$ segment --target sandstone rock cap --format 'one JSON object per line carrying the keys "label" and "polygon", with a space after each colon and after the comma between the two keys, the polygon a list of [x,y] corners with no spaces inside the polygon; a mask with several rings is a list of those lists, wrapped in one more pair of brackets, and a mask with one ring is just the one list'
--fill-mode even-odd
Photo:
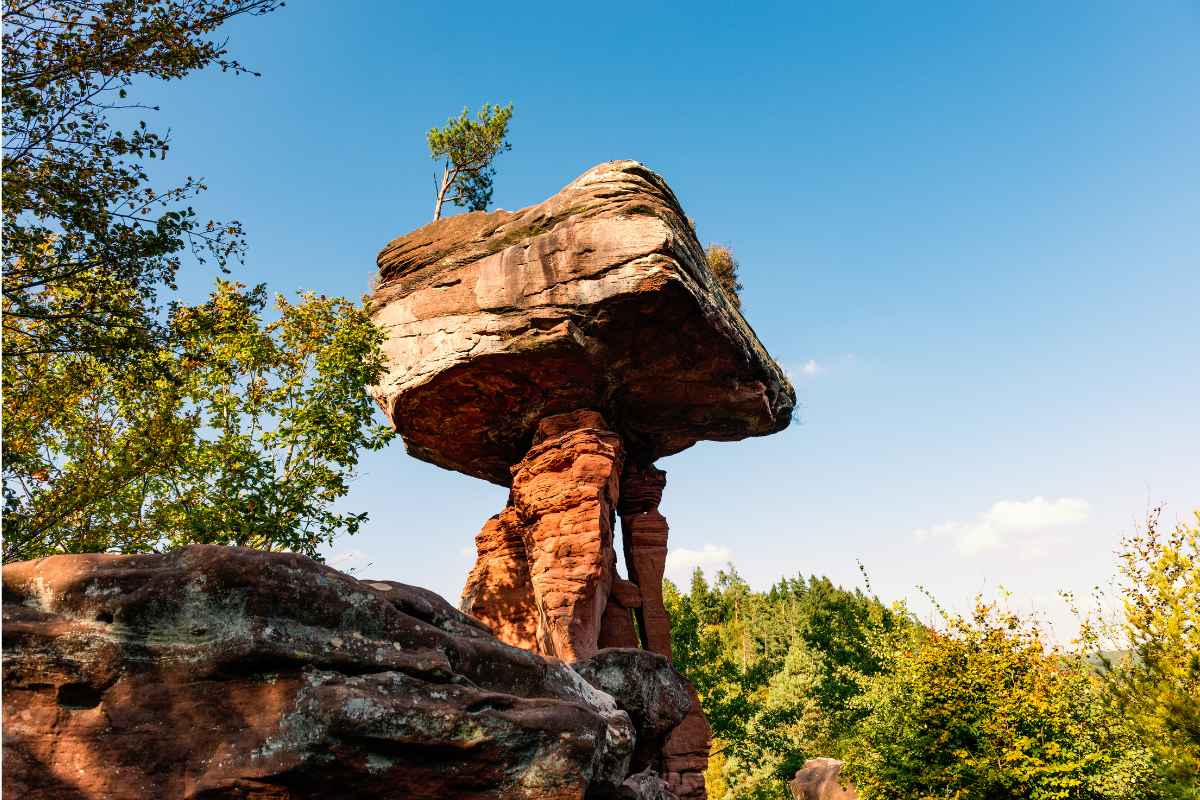
{"label": "sandstone rock cap", "polygon": [[440,220],[391,242],[378,256],[379,282],[372,301],[373,317],[385,331],[388,372],[372,391],[415,457],[503,485],[511,483],[509,468],[528,450],[540,419],[586,407],[602,413],[622,437],[632,457],[643,464],[684,449],[701,440],[735,440],[785,429],[796,400],[791,384],[708,271],[704,251],[672,191],[660,176],[636,161],[613,161],[593,167],[545,202],[516,212],[472,212]]}

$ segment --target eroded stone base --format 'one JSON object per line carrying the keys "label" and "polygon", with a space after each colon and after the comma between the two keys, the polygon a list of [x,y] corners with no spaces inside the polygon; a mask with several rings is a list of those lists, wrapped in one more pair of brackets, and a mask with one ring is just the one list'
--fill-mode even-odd
{"label": "eroded stone base", "polygon": [[[513,482],[508,507],[486,524],[477,538],[477,561],[463,592],[463,610],[488,623],[503,642],[571,662],[591,656],[598,648],[609,597],[616,578],[613,532],[623,455],[622,442],[597,412],[581,411],[544,418],[526,457],[512,468]],[[631,623],[622,626],[618,610],[609,613],[610,625],[618,630],[612,646],[636,646]]]}
{"label": "eroded stone base", "polygon": [[[528,454],[512,468],[512,489],[506,509],[488,521],[476,539],[478,556],[463,593],[462,609],[488,624],[502,642],[574,663],[590,657],[601,647],[642,648],[671,659],[670,621],[661,595],[669,528],[659,508],[667,474],[651,465],[625,464],[624,443],[597,411],[583,410],[543,418]],[[711,733],[693,690],[687,717],[659,748],[651,765],[666,777],[672,791],[685,800],[702,800]],[[619,510],[628,581],[618,576],[613,527]]]}

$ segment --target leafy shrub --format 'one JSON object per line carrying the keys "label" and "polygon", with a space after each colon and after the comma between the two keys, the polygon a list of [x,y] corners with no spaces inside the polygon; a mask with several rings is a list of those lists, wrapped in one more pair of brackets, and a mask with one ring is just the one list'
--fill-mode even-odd
{"label": "leafy shrub", "polygon": [[1163,776],[1163,796],[1183,800],[1200,799],[1200,583],[1200,510],[1194,513],[1195,524],[1180,523],[1170,531],[1160,529],[1160,510],[1152,511],[1143,530],[1124,540],[1118,552],[1119,592],[1123,614],[1115,620],[1088,619],[1082,630],[1081,641],[1099,667],[1111,714],[1129,720],[1153,755],[1156,768]]}
{"label": "leafy shrub", "polygon": [[875,800],[920,800],[951,797],[960,800],[1053,800],[1145,797],[1154,776],[1146,764],[1148,755],[1124,720],[1108,715],[1098,680],[1084,659],[1046,646],[1038,628],[993,604],[978,603],[970,617],[946,615],[943,631],[913,626],[874,639],[884,665],[880,673],[862,679],[862,691],[851,703],[861,714],[845,753],[846,771],[864,798]]}

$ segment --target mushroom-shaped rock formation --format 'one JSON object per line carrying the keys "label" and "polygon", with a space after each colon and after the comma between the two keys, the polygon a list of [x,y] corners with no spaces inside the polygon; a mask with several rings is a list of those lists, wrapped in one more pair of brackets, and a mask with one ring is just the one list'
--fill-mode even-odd
{"label": "mushroom-shaped rock formation", "polygon": [[391,242],[378,256],[379,284],[374,296],[374,318],[387,332],[388,373],[374,392],[416,458],[509,486],[511,465],[523,458],[541,419],[583,408],[600,411],[621,436],[630,455],[643,464],[680,451],[701,440],[734,440],[776,432],[787,426],[796,397],[788,381],[707,269],[705,253],[672,191],[661,177],[636,161],[614,161],[592,168],[545,202],[516,212],[468,213],[438,221]]}
{"label": "mushroom-shaped rock formation", "polygon": [[[578,663],[605,647],[641,647],[670,657],[670,623],[660,596],[669,525],[658,509],[667,476],[653,462],[702,440],[734,440],[777,432],[788,426],[796,400],[792,386],[710,271],[691,224],[664,179],[636,161],[614,161],[593,167],[545,202],[516,212],[473,212],[441,220],[391,242],[380,254],[372,315],[386,333],[387,372],[372,392],[415,457],[512,488],[507,506],[476,537],[478,557],[464,590],[462,609],[487,624],[508,644]],[[693,695],[693,712],[667,739],[657,767],[681,798],[701,798],[710,733]],[[614,531],[619,514],[628,581],[618,575]]]}

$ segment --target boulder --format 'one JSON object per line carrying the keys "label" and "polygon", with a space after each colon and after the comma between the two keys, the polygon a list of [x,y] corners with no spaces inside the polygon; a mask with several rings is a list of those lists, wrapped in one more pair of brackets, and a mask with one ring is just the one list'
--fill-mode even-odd
{"label": "boulder", "polygon": [[858,796],[853,786],[848,780],[840,777],[844,762],[831,758],[808,759],[789,784],[793,796],[798,800],[857,800]]}
{"label": "boulder", "polygon": [[392,241],[378,256],[378,285],[372,299],[372,316],[386,333],[387,374],[372,391],[414,457],[507,486],[513,477],[509,467],[524,458],[542,418],[585,408],[600,412],[623,440],[629,457],[645,465],[704,440],[736,440],[786,428],[796,401],[793,387],[708,270],[704,251],[672,190],[660,176],[636,161],[613,161],[593,167],[546,201],[519,211],[472,212],[442,219]]}
{"label": "boulder", "polygon": [[[28,800],[179,798],[289,800],[308,798],[537,798],[632,797],[627,781],[637,740],[661,737],[662,720],[633,722],[629,713],[564,663],[502,644],[482,625],[426,590],[389,581],[359,580],[301,556],[197,545],[162,555],[75,555],[5,565],[3,573],[3,794]],[[687,682],[659,664],[645,664],[643,692],[684,692]]]}
{"label": "boulder", "polygon": [[663,656],[641,649],[614,648],[601,650],[589,658],[574,665],[577,672],[594,687],[612,696],[618,708],[628,713],[639,732],[630,770],[640,771],[655,766],[668,736],[693,709],[692,697],[687,684],[680,681],[669,660]]}

